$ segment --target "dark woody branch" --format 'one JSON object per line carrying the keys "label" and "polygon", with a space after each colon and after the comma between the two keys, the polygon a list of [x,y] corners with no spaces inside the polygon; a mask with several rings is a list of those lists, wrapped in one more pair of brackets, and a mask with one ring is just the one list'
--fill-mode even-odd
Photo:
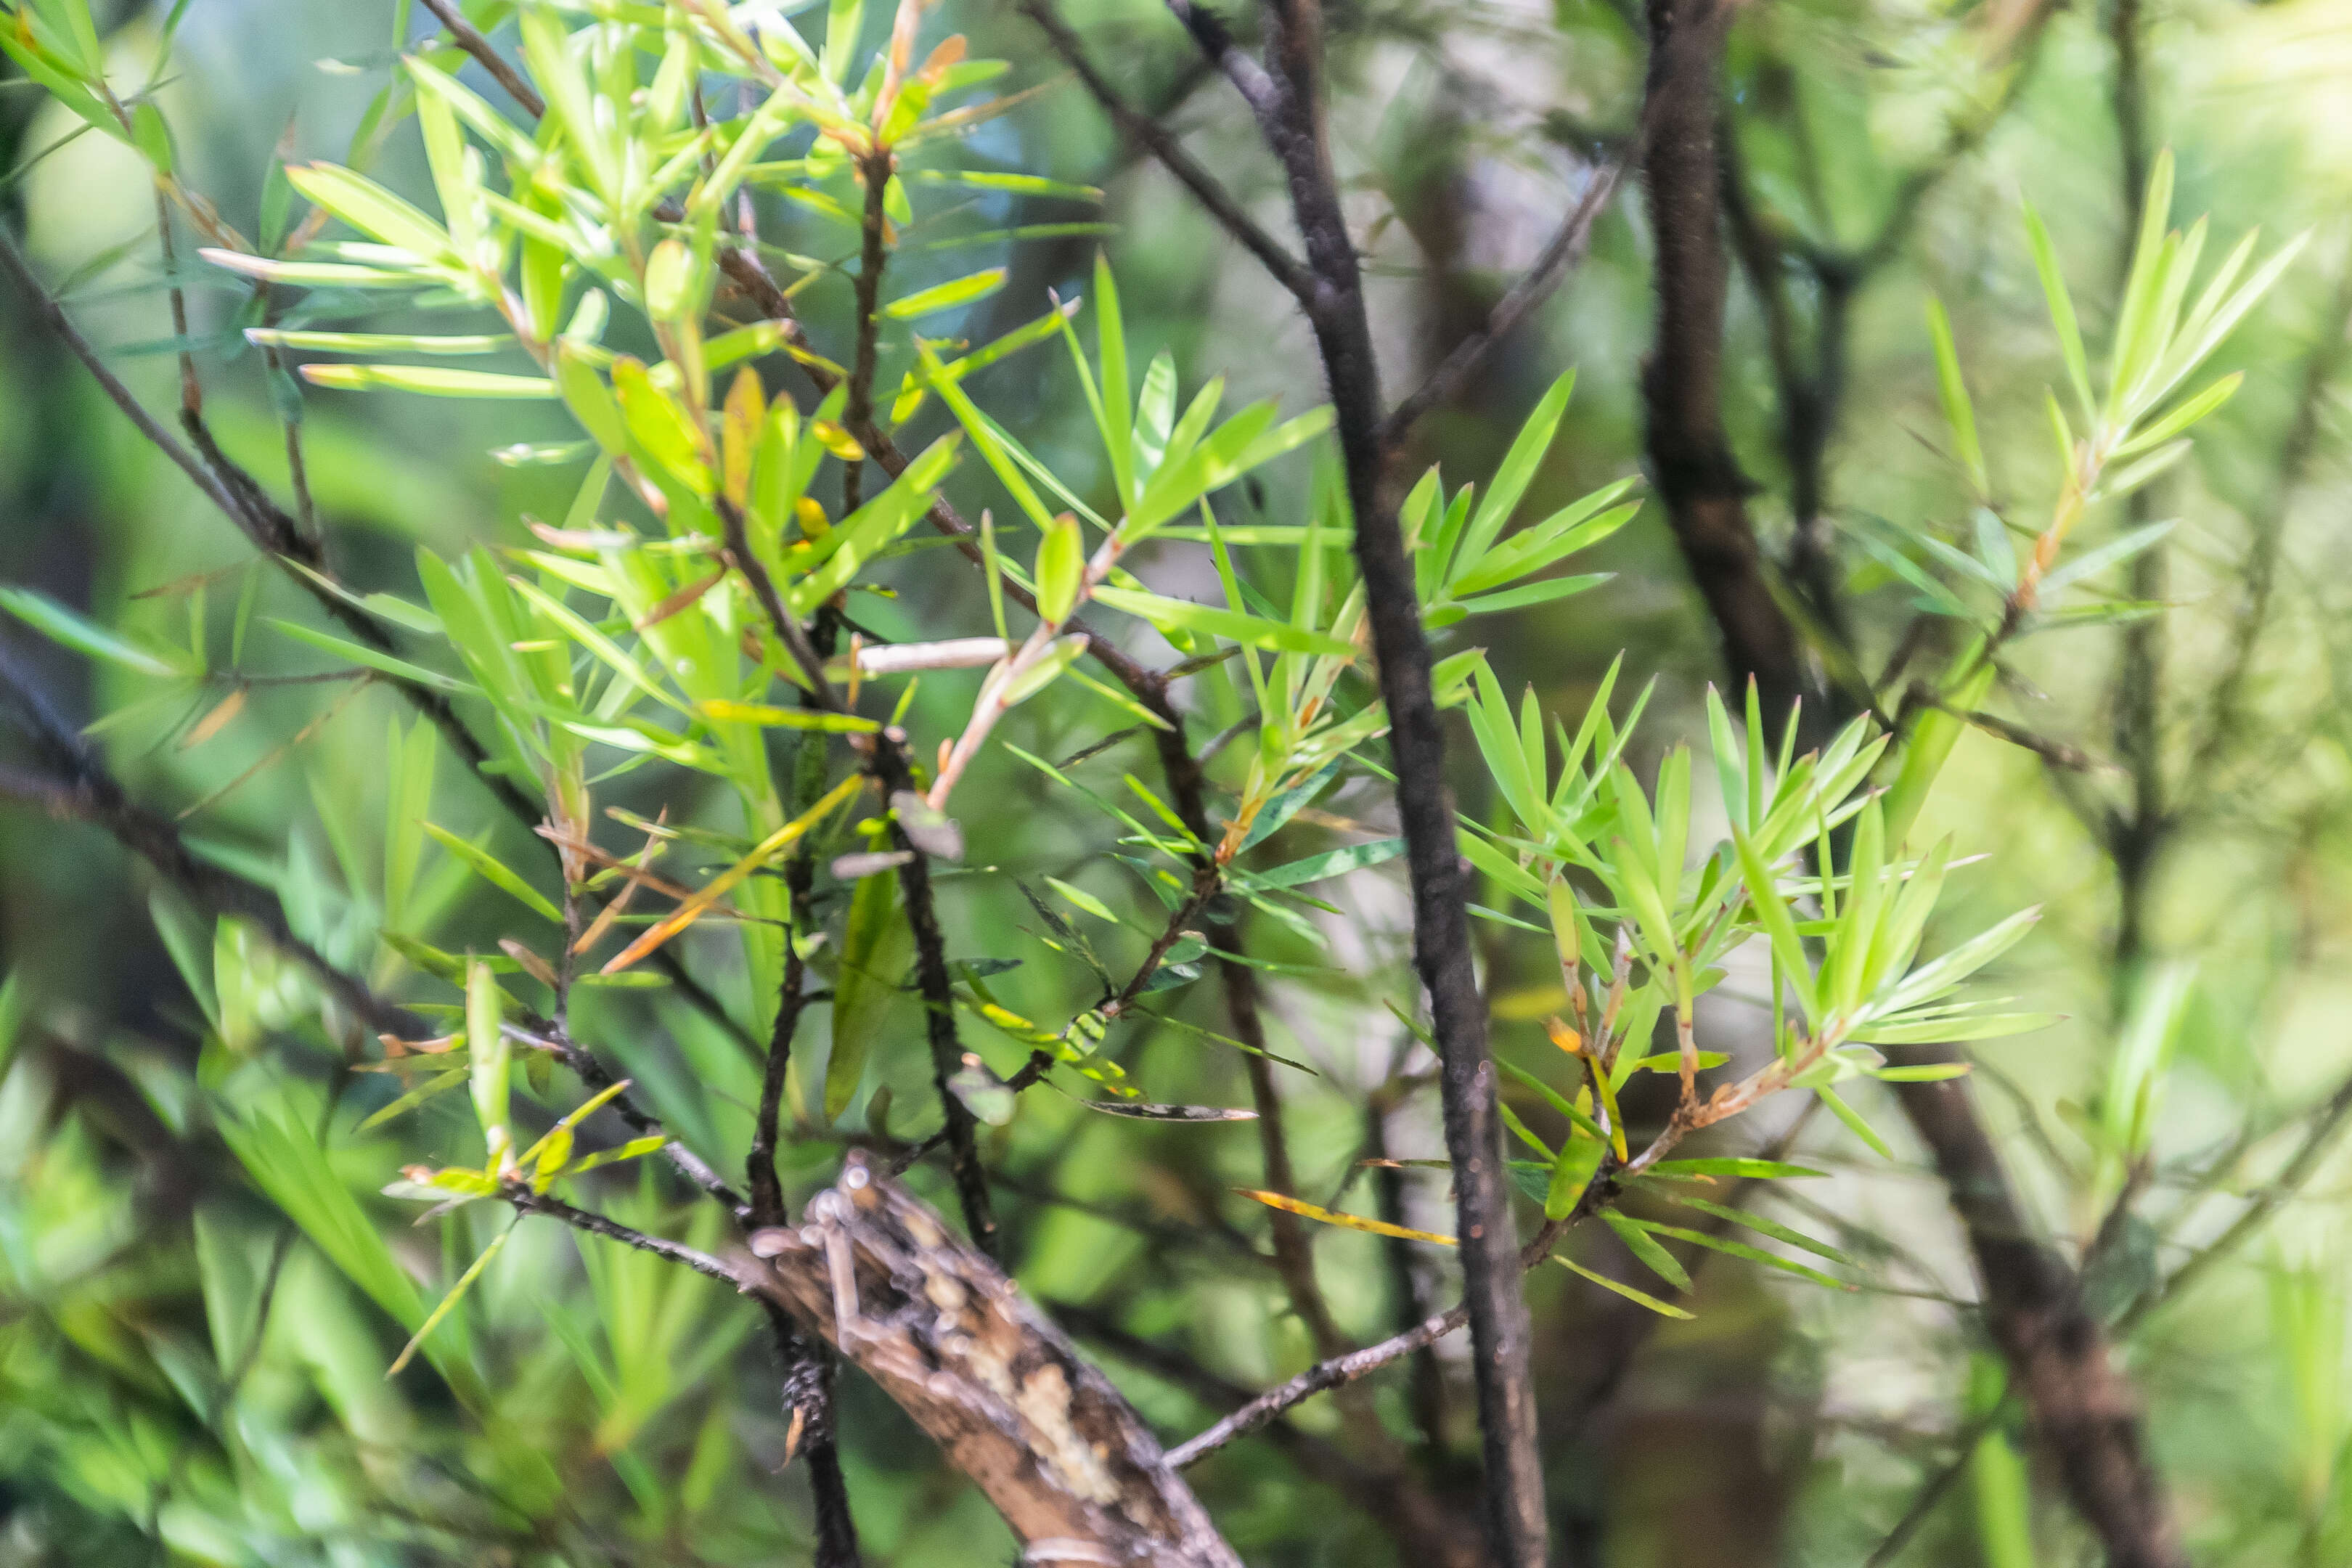
{"label": "dark woody branch", "polygon": [[423,0],[426,7],[449,33],[453,42],[478,63],[520,107],[535,120],[545,113],[545,102],[529,81],[496,51],[485,36],[467,19],[454,0]]}
{"label": "dark woody branch", "polygon": [[[892,814],[893,842],[908,855],[898,869],[901,892],[917,951],[917,982],[925,1004],[929,1037],[954,1178],[967,1226],[976,1243],[993,1251],[996,1227],[977,1150],[976,1118],[947,1084],[962,1061],[953,1018],[954,996],[929,878],[928,857],[908,837],[896,815],[902,804],[919,801],[901,735],[887,731],[869,738],[869,768]],[[789,612],[762,562],[750,545],[741,510],[722,496],[718,502],[730,561],[745,577],[774,633],[800,669],[804,693],[815,706],[835,712],[847,711],[829,686],[823,663],[806,631]]]}
{"label": "dark woody branch", "polygon": [[2105,1545],[2111,1568],[2182,1568],[2187,1563],[2165,1489],[2146,1450],[2137,1394],[2112,1359],[2106,1336],[2084,1302],[2076,1275],[2050,1246],[2033,1235],[1962,1079],[1894,1086],[1913,1124],[1927,1143],[1967,1233],[1982,1284],[1985,1320],[2027,1405],[2037,1435],[2055,1461],[2069,1499]]}
{"label": "dark woody branch", "polygon": [[1724,38],[1732,13],[1725,0],[1648,0],[1651,52],[1646,82],[1643,173],[1654,238],[1655,334],[1642,378],[1649,467],[1682,555],[1719,632],[1735,689],[1755,680],[1767,713],[1786,713],[1810,688],[1796,632],[1775,602],[1745,500],[1752,487],[1731,451],[1721,412],[1722,350],[1727,268],[1718,219],[1719,158],[1717,142]]}
{"label": "dark woody branch", "polygon": [[1225,232],[1260,261],[1271,275],[1304,304],[1311,300],[1315,279],[1300,261],[1256,223],[1216,178],[1188,152],[1173,133],[1154,118],[1135,109],[1109,82],[1087,55],[1079,38],[1060,18],[1048,0],[1019,0],[1021,11],[1038,27],[1121,132],[1142,145],[1186,188]]}
{"label": "dark woody branch", "polygon": [[[1744,506],[1745,485],[1722,435],[1720,379],[1725,262],[1717,212],[1725,188],[1717,156],[1721,53],[1729,11],[1719,0],[1649,0],[1653,50],[1648,79],[1651,132],[1644,164],[1657,242],[1658,337],[1644,379],[1653,465],[1684,552],[1722,637],[1726,659],[1737,676],[1754,676],[1768,699],[1782,708],[1810,683],[1789,614],[1777,600]],[[2074,1273],[2032,1233],[1995,1149],[1960,1082],[1898,1084],[1897,1098],[1936,1160],[1982,1276],[1987,1320],[2078,1510],[2105,1541],[2112,1562],[2144,1568],[2178,1563],[2179,1549],[2161,1485],[2143,1448],[2133,1391],[2111,1362],[2104,1332],[2084,1307]]]}
{"label": "dark woody branch", "polygon": [[1430,996],[1446,1139],[1453,1163],[1483,1451],[1490,1551],[1505,1568],[1537,1568],[1546,1559],[1548,1536],[1528,1351],[1528,1324],[1501,1146],[1494,1068],[1487,1050],[1486,1009],[1474,968],[1443,732],[1433,696],[1430,653],[1394,501],[1383,486],[1387,462],[1379,379],[1357,254],[1344,217],[1318,101],[1320,11],[1313,0],[1277,0],[1264,10],[1271,71],[1244,53],[1214,15],[1184,0],[1170,0],[1171,10],[1249,104],[1263,138],[1283,170],[1317,288],[1304,306],[1323,361],[1356,528],[1354,541],[1387,715],[1413,906],[1415,965]]}

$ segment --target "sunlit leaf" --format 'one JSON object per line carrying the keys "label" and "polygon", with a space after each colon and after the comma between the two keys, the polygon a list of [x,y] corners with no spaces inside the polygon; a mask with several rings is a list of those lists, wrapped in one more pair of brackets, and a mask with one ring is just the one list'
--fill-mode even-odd
{"label": "sunlit leaf", "polygon": [[1235,1187],[1235,1193],[1268,1206],[1327,1224],[1377,1236],[1450,1246],[1457,1245],[1455,1237],[1333,1211],[1276,1192]]}

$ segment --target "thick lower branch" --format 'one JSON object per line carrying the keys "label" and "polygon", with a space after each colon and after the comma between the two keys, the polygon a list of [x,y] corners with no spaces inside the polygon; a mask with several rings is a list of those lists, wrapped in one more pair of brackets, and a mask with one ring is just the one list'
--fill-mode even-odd
{"label": "thick lower branch", "polygon": [[2114,1365],[2106,1337],[2082,1300],[2079,1281],[2062,1258],[2032,1233],[1962,1079],[1895,1085],[1906,1110],[1931,1153],[1967,1231],[1982,1287],[1985,1321],[2006,1360],[2041,1440],[2055,1461],[2069,1498],[2106,1548],[2110,1568],[2186,1568],[2187,1562],[2165,1489],[2145,1449],[2138,1401],[2126,1376]]}
{"label": "thick lower branch", "polygon": [[1149,1568],[1239,1568],[1239,1563],[1132,1407],[986,1256],[958,1240],[935,1214],[879,1175],[862,1152],[851,1152],[839,1184],[812,1200],[802,1227],[762,1229],[751,1238],[755,1255],[735,1264],[738,1285],[773,1302],[870,1376],[992,1500],[1034,1562],[1107,1563]]}

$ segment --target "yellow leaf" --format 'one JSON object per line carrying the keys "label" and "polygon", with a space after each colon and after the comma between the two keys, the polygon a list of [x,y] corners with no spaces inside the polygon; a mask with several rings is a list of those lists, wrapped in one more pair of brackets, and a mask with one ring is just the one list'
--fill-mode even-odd
{"label": "yellow leaf", "polygon": [[241,687],[235,689],[218,704],[208,711],[191,729],[177,749],[184,752],[200,745],[216,734],[233,720],[245,707],[247,694],[246,689]]}
{"label": "yellow leaf", "polygon": [[1266,1205],[1321,1222],[1370,1234],[1449,1246],[1458,1245],[1453,1237],[1414,1229],[1329,1210],[1271,1191],[1236,1188],[1237,1193]]}
{"label": "yellow leaf", "polygon": [[790,846],[863,785],[862,775],[851,775],[824,796],[809,812],[781,827],[740,860],[704,886],[604,965],[600,973],[614,974],[631,966],[700,917],[715,902]]}

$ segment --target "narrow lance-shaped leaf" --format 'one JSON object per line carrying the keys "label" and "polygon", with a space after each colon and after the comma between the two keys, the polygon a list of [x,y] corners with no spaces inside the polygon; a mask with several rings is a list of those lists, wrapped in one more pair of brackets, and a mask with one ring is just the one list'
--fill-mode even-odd
{"label": "narrow lance-shaped leaf", "polygon": [[487,1143],[486,1171],[501,1175],[511,1161],[511,1137],[509,1126],[510,1048],[502,1028],[503,995],[492,969],[480,960],[472,960],[467,969],[466,1020],[474,1105]]}
{"label": "narrow lance-shaped leaf", "polygon": [[1330,1210],[1279,1193],[1256,1189],[1234,1188],[1236,1193],[1267,1206],[1327,1224],[1377,1236],[1450,1246],[1457,1245],[1455,1237]]}
{"label": "narrow lance-shaped leaf", "polygon": [[515,872],[478,846],[431,822],[423,822],[422,830],[441,844],[483,879],[548,920],[561,924],[563,917],[559,908]]}
{"label": "narrow lance-shaped leaf", "polygon": [[824,1077],[823,1114],[828,1122],[844,1113],[856,1093],[913,942],[907,921],[899,914],[897,875],[885,870],[859,878],[849,903],[833,1009],[832,1045]]}
{"label": "narrow lance-shaped leaf", "polygon": [[672,913],[648,930],[603,967],[602,973],[614,974],[628,968],[697,920],[730,890],[773,859],[837,808],[862,786],[862,778],[853,776],[841,782],[805,814],[784,825],[761,842],[751,852],[687,899]]}

